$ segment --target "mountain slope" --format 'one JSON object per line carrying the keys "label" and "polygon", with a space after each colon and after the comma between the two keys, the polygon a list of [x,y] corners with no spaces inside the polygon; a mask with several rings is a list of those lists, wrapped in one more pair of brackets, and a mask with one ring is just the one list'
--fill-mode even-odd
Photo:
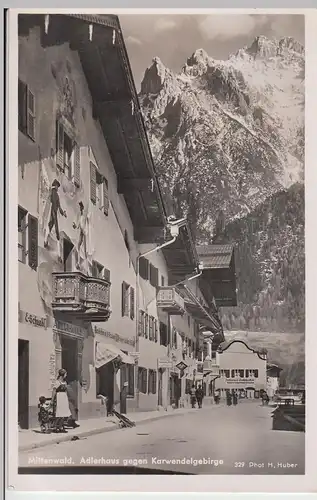
{"label": "mountain slope", "polygon": [[264,331],[304,331],[304,82],[305,64],[303,47],[293,39],[270,40],[264,37],[257,37],[251,45],[240,50],[226,61],[216,61],[200,49],[190,57],[179,74],[174,74],[156,57],[151,67],[146,70],[141,87],[140,100],[154,158],[163,187],[174,199],[178,212],[187,214],[192,224],[195,239],[198,244],[225,241],[237,242],[238,308],[221,311],[227,329],[248,328]]}

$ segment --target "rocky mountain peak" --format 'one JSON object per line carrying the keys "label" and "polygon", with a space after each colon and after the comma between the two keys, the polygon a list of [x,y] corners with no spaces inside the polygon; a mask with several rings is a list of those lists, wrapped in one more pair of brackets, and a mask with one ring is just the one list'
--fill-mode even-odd
{"label": "rocky mountain peak", "polygon": [[141,83],[141,94],[158,94],[163,87],[164,83],[166,77],[169,72],[162,62],[159,57],[154,57],[152,63],[150,67],[146,69],[143,79]]}

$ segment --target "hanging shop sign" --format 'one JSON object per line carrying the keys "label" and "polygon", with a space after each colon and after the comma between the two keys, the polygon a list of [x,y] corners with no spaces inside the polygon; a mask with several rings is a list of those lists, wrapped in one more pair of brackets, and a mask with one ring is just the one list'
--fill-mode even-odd
{"label": "hanging shop sign", "polygon": [[176,368],[177,368],[181,371],[183,371],[189,366],[184,362],[183,361],[179,362],[177,365],[176,363]]}
{"label": "hanging shop sign", "polygon": [[112,333],[103,329],[99,327],[95,326],[94,329],[94,334],[102,335],[102,336],[113,339],[114,340],[119,343],[122,343],[130,345],[134,347],[135,345],[135,338],[131,337],[130,338],[126,338],[115,333]]}

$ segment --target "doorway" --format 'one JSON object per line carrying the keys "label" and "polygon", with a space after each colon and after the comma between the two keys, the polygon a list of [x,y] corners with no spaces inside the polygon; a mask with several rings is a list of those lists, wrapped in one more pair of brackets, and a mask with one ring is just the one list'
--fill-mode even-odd
{"label": "doorway", "polygon": [[18,424],[21,429],[29,429],[29,341],[19,339],[18,342]]}
{"label": "doorway", "polygon": [[61,355],[62,368],[67,371],[67,383],[70,389],[72,398],[74,403],[74,417],[77,421],[78,417],[78,384],[79,380],[78,367],[78,340],[66,335],[61,335],[60,338],[61,342],[62,356]]}
{"label": "doorway", "polygon": [[163,371],[160,367],[158,370],[158,406],[163,406],[163,393],[162,389],[163,383]]}
{"label": "doorway", "polygon": [[178,409],[179,404],[179,400],[181,396],[181,380],[178,376],[177,374],[172,374],[170,380],[170,405],[174,404]]}
{"label": "doorway", "polygon": [[125,364],[120,366],[120,413],[126,414],[127,412],[127,400],[128,386],[127,369],[127,365]]}
{"label": "doorway", "polygon": [[113,362],[109,362],[99,368],[96,368],[96,397],[100,394],[108,398],[108,408],[112,408],[114,401],[114,367]]}

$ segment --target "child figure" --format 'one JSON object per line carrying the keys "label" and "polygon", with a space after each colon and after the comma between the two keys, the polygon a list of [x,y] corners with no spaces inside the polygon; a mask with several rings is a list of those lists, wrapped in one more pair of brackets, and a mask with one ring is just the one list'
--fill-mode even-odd
{"label": "child figure", "polygon": [[50,404],[43,395],[39,399],[38,409],[39,407],[38,419],[40,424],[41,432],[45,433],[49,431],[49,425],[50,417],[49,412],[50,408]]}

